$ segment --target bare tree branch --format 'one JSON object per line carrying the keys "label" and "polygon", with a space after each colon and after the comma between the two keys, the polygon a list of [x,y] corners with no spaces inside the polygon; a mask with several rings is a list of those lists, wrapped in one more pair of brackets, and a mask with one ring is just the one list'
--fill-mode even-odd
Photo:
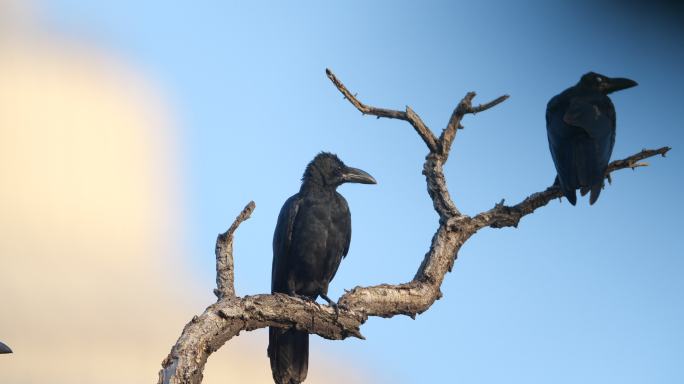
{"label": "bare tree branch", "polygon": [[426,178],[428,193],[433,202],[433,206],[440,217],[440,222],[445,222],[454,217],[462,215],[453,202],[449,193],[443,171],[444,158],[439,154],[435,152],[431,152],[426,158],[423,168],[423,173]]}
{"label": "bare tree branch", "polygon": [[236,218],[234,222],[225,233],[218,235],[216,242],[215,252],[216,258],[216,268],[217,274],[216,279],[217,287],[213,293],[220,299],[227,297],[235,297],[234,280],[233,243],[233,235],[235,231],[241,223],[249,218],[255,207],[255,203],[251,200]]}
{"label": "bare tree branch", "polygon": [[445,129],[443,131],[440,137],[441,147],[441,155],[448,157],[452,143],[456,135],[457,130],[462,128],[461,121],[466,114],[475,114],[484,111],[497,105],[509,98],[509,95],[503,95],[494,100],[476,107],[472,107],[472,101],[477,94],[474,92],[468,92],[454,110]]}
{"label": "bare tree branch", "polygon": [[409,122],[427,145],[431,152],[437,150],[436,137],[422,121],[418,115],[414,113],[410,107],[406,106],[406,112],[391,110],[382,108],[378,108],[361,103],[345,86],[335,75],[331,70],[326,68],[326,73],[328,77],[343,95],[353,105],[363,114],[373,115],[378,117],[383,117],[404,120]]}
{"label": "bare tree branch", "polygon": [[413,126],[415,130],[420,136],[426,144],[431,152],[436,151],[438,145],[436,141],[436,138],[432,132],[425,124],[419,116],[408,106],[406,106],[406,113],[407,121]]}
{"label": "bare tree branch", "polygon": [[[494,208],[488,211],[480,213],[473,218],[473,222],[477,228],[489,226],[495,228],[509,227],[510,226],[516,227],[523,216],[533,213],[538,208],[545,205],[550,201],[556,198],[561,198],[563,195],[560,189],[555,186],[550,186],[544,191],[533,194],[528,197],[520,203],[513,206],[507,206],[502,203],[496,204]],[[662,147],[654,150],[650,150],[644,149],[640,152],[624,159],[614,161],[609,164],[606,173],[606,178],[611,173],[618,170],[628,168],[633,169],[641,165],[637,162],[646,158],[660,155],[664,157],[671,147]]]}
{"label": "bare tree branch", "polygon": [[607,175],[617,170],[627,168],[631,168],[633,169],[640,166],[646,166],[646,163],[637,163],[641,160],[658,155],[665,157],[671,148],[666,146],[654,150],[644,149],[640,152],[636,154],[621,160],[617,160],[610,163],[607,170]]}
{"label": "bare tree branch", "polygon": [[210,354],[216,351],[227,341],[243,332],[271,326],[300,329],[317,334],[328,339],[343,339],[350,336],[363,339],[358,326],[367,320],[363,314],[341,311],[338,317],[332,308],[282,294],[263,295],[247,296],[240,298],[226,298],[210,306],[200,315],[195,317],[185,327],[181,336],[166,359],[162,363],[162,369],[159,373],[158,384],[187,383],[201,383],[203,376],[203,368]]}
{"label": "bare tree branch", "polygon": [[[503,201],[491,209],[471,217],[460,213],[451,199],[443,172],[454,138],[464,116],[484,111],[506,100],[506,95],[474,108],[471,103],[476,94],[470,91],[456,107],[439,139],[432,132],[409,106],[405,112],[373,107],[361,103],[330,70],[326,69],[327,76],[351,104],[364,114],[404,120],[410,123],[429,148],[423,168],[429,195],[439,216],[439,225],[429,249],[412,280],[402,284],[384,284],[368,287],[356,287],[344,294],[339,300],[339,314],[329,307],[281,294],[235,297],[233,283],[232,235],[239,224],[248,218],[254,208],[253,201],[246,207],[226,233],[217,238],[217,295],[219,300],[185,326],[180,337],[164,361],[159,376],[158,384],[201,383],[203,369],[209,355],[219,348],[228,340],[241,332],[266,327],[294,328],[316,334],[329,339],[343,339],[351,336],[363,339],[359,328],[369,316],[388,317],[399,315],[415,316],[429,309],[432,304],[442,296],[440,288],[446,274],[450,271],[462,245],[481,228],[517,226],[521,218],[562,195],[555,186],[531,195],[517,205],[507,207]],[[616,170],[641,166],[640,160],[659,154],[664,156],[670,148],[665,147],[655,150],[646,150],[610,164],[606,176]]]}

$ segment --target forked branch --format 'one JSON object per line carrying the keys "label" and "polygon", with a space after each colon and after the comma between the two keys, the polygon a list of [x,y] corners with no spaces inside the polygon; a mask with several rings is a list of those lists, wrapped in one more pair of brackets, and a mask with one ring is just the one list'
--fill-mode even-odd
{"label": "forked branch", "polygon": [[437,139],[422,121],[418,115],[414,113],[412,109],[407,106],[405,112],[369,106],[359,101],[344,85],[335,75],[330,69],[326,69],[326,73],[328,77],[349,102],[357,108],[362,114],[367,115],[404,120],[410,123],[432,152],[437,150]]}
{"label": "forked branch", "polygon": [[[330,339],[344,339],[350,336],[361,338],[360,327],[369,316],[390,317],[397,315],[415,316],[429,309],[434,302],[442,296],[440,288],[446,273],[450,271],[462,245],[481,228],[517,226],[520,219],[562,195],[556,186],[550,186],[544,191],[533,194],[514,206],[506,206],[503,201],[493,208],[471,217],[460,213],[451,199],[443,172],[443,167],[447,160],[458,129],[462,128],[462,121],[465,115],[485,111],[508,99],[506,94],[487,103],[473,107],[474,92],[467,93],[454,110],[439,139],[409,106],[404,112],[370,106],[360,102],[330,70],[326,69],[327,76],[351,104],[364,114],[403,120],[410,123],[429,149],[423,168],[429,195],[440,218],[437,229],[429,248],[413,279],[404,284],[384,284],[368,287],[357,287],[347,292],[339,299],[340,309],[338,314],[329,307],[281,294],[236,297],[233,285],[232,237],[239,224],[248,218],[254,208],[253,201],[248,205],[225,234],[219,235],[216,248],[218,302],[208,307],[200,316],[196,316],[186,326],[167,358],[163,361],[158,383],[201,383],[203,369],[209,355],[219,348],[228,340],[241,332],[266,327],[296,328]],[[643,166],[639,161],[659,154],[664,156],[670,148],[665,147],[654,150],[645,150],[609,165],[607,174],[622,169]]]}

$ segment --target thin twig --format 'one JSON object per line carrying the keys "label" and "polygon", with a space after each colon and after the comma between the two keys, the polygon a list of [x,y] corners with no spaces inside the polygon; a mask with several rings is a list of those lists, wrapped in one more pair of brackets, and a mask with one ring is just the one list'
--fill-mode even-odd
{"label": "thin twig", "polygon": [[614,171],[619,169],[628,168],[634,168],[641,165],[638,164],[638,162],[644,159],[658,155],[665,157],[667,153],[672,149],[666,146],[656,149],[642,149],[642,151],[638,153],[621,160],[614,161],[609,164],[606,173],[609,174]]}
{"label": "thin twig", "polygon": [[466,114],[475,114],[484,111],[497,105],[509,98],[508,94],[501,96],[496,99],[484,104],[479,105],[476,107],[472,107],[472,101],[477,94],[474,92],[468,92],[459,103],[454,110],[445,128],[440,136],[439,141],[441,145],[441,154],[446,157],[449,155],[453,141],[455,138],[458,129],[462,129],[461,121]]}
{"label": "thin twig", "polygon": [[410,122],[413,127],[423,140],[431,152],[435,152],[438,147],[436,142],[436,138],[430,129],[424,124],[420,118],[410,107],[406,106],[406,112],[375,107],[367,105],[359,101],[334,74],[330,69],[326,68],[326,73],[328,77],[349,102],[353,105],[363,114],[373,115],[379,117],[383,117],[404,120]]}
{"label": "thin twig", "polygon": [[495,106],[503,102],[509,98],[511,96],[507,95],[503,95],[487,103],[478,105],[479,106],[469,108],[466,113],[474,114],[482,112]]}

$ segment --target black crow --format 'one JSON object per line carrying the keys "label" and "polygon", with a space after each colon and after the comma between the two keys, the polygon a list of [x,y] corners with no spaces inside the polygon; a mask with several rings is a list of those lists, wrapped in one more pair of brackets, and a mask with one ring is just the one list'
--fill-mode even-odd
{"label": "black crow", "polygon": [[582,196],[590,191],[590,204],[594,204],[598,198],[602,188],[605,175],[615,142],[616,128],[616,116],[614,107],[608,95],[613,92],[629,88],[638,85],[635,81],[624,78],[610,78],[590,71],[581,77],[578,83],[552,98],[548,103],[546,113],[547,133],[551,153],[557,172],[557,182],[565,196],[572,205],[576,205],[576,190],[580,189]]}
{"label": "black crow", "polygon": [[[351,236],[351,217],[347,202],[335,189],[342,184],[349,182],[353,183],[376,184],[375,179],[364,171],[346,166],[335,154],[321,152],[307,166],[303,176],[300,191],[285,202],[279,215],[273,238],[272,291],[302,297],[308,300],[315,300],[319,295],[337,310],[335,303],[327,296],[328,286],[349,248]],[[271,327],[269,331],[269,344],[268,351],[273,377],[277,384],[300,384],[306,378],[308,365],[308,333],[292,329],[287,330]]]}

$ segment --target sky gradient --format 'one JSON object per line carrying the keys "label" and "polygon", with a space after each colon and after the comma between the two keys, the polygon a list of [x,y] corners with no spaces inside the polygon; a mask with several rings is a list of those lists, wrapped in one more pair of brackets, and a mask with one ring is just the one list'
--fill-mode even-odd
{"label": "sky gradient", "polygon": [[[684,248],[678,240],[682,234],[682,131],[680,113],[684,83],[681,8],[666,9],[663,1],[650,7],[634,5],[618,7],[616,2],[504,1],[468,2],[349,2],[335,7],[317,2],[197,2],[58,0],[34,3],[34,17],[49,34],[108,54],[127,64],[159,93],[166,123],[144,129],[149,141],[167,153],[168,166],[157,164],[167,183],[152,190],[177,197],[158,201],[160,211],[175,219],[172,243],[177,255],[167,267],[188,280],[185,322],[210,303],[214,279],[213,249],[216,233],[224,231],[248,200],[258,204],[252,218],[237,230],[235,248],[237,294],[264,293],[270,288],[271,236],[281,204],[298,190],[303,167],[320,150],[336,152],[348,165],[365,169],[379,181],[377,186],[341,186],[353,214],[352,246],[329,290],[332,298],[355,286],[409,281],[423,257],[438,223],[421,174],[426,148],[407,122],[362,117],[329,82],[324,71],[329,66],[362,102],[395,110],[410,105],[437,134],[444,127],[454,107],[467,91],[477,91],[476,103],[510,93],[511,99],[491,110],[465,118],[444,171],[456,206],[467,215],[488,209],[503,198],[513,204],[548,186],[555,176],[544,128],[544,110],[548,99],[574,83],[587,71],[635,79],[640,86],[613,95],[619,122],[613,159],[627,157],[643,148],[674,147],[666,159],[649,159],[650,167],[616,173],[593,207],[585,197],[574,207],[556,201],[523,219],[518,229],[483,230],[466,243],[441,289],[445,296],[418,318],[371,319],[361,330],[368,340],[332,342],[312,336],[310,368],[319,369],[321,360],[341,362],[364,372],[350,382],[521,383],[678,383],[684,380]],[[253,357],[266,361],[266,331],[260,330],[241,337],[253,346]],[[223,381],[213,366],[230,364],[229,358],[215,357],[207,365],[207,383]],[[160,362],[178,335],[161,344]]]}

